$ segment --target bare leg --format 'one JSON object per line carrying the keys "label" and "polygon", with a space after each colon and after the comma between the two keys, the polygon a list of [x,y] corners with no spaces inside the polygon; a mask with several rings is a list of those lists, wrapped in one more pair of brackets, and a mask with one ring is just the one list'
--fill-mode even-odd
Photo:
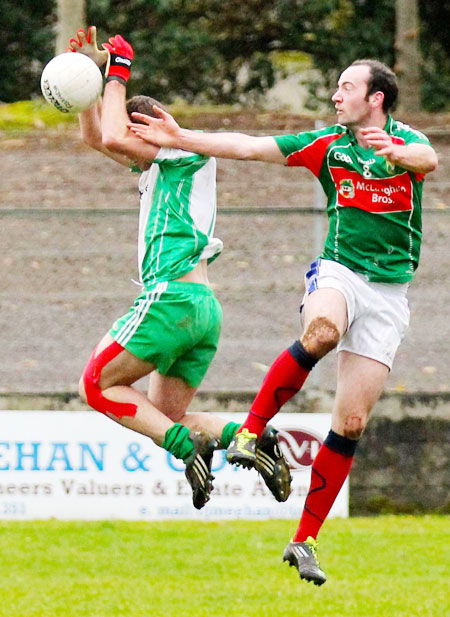
{"label": "bare leg", "polygon": [[319,585],[326,581],[326,575],[321,569],[316,557],[316,537],[350,471],[357,442],[366,425],[370,411],[381,393],[389,371],[388,367],[374,360],[348,352],[342,351],[338,357],[338,384],[332,416],[332,428],[320,449],[313,463],[310,487],[300,522],[292,542],[286,547],[283,558],[298,569],[300,577]]}
{"label": "bare leg", "polygon": [[155,370],[154,365],[144,361],[130,353],[116,342],[107,334],[98,345],[86,367],[79,388],[80,394],[91,406],[122,425],[149,437],[158,445],[162,446],[174,456],[184,461],[186,465],[185,475],[193,491],[193,505],[198,509],[202,508],[209,499],[213,487],[211,469],[214,452],[218,442],[209,436],[191,431],[189,427],[174,422],[169,415],[176,419],[183,417],[186,409],[195,392],[195,388],[190,388],[180,379],[153,379],[150,391],[155,401],[163,407],[163,411],[157,408],[145,394],[136,390],[132,385],[139,379]]}
{"label": "bare leg", "polygon": [[153,404],[157,408],[175,422],[178,422],[188,427],[190,430],[203,432],[220,439],[222,434],[223,429],[227,422],[218,416],[206,412],[198,413],[187,413],[187,409],[195,394],[197,389],[189,386],[181,379],[170,376],[164,376],[155,371],[151,374],[148,392],[148,398]]}
{"label": "bare leg", "polygon": [[[200,431],[220,439],[223,429],[227,422],[218,416],[206,413],[198,413],[188,414],[187,410],[196,392],[196,388],[191,387],[179,378],[159,374],[153,365],[141,360],[125,350],[103,367],[99,384],[105,398],[114,402],[131,403],[138,407],[134,417],[118,417],[113,414],[107,414],[110,418],[126,427],[151,437],[158,445],[162,444],[166,432],[176,421],[195,431]],[[148,396],[132,387],[133,383],[151,372],[148,392]],[[96,350],[96,356],[114,342],[108,333],[101,341]],[[80,395],[86,401],[83,378],[80,382]]]}
{"label": "bare leg", "polygon": [[361,436],[367,423],[370,412],[382,393],[389,371],[387,366],[375,360],[345,351],[341,351],[338,355],[338,373],[336,394],[332,414],[332,430],[345,437],[356,440]]}
{"label": "bare leg", "polygon": [[[144,394],[131,386],[134,382],[153,371],[155,367],[131,354],[126,350],[124,350],[103,367],[99,383],[104,399],[114,402],[135,404],[137,408],[134,416],[124,416],[120,417],[112,413],[107,414],[110,418],[124,426],[150,437],[160,446],[168,429],[172,427],[174,423],[167,416],[154,406]],[[96,350],[96,356],[115,341],[108,333],[101,341]],[[86,401],[86,396],[83,377],[80,381],[80,395]]]}
{"label": "bare leg", "polygon": [[350,471],[357,442],[365,427],[371,410],[381,393],[389,371],[388,367],[374,360],[348,352],[339,352],[338,363],[338,385],[332,415],[332,429],[318,452],[312,468],[311,483],[299,527],[295,536],[295,541],[304,541],[309,537],[316,538],[318,533]]}

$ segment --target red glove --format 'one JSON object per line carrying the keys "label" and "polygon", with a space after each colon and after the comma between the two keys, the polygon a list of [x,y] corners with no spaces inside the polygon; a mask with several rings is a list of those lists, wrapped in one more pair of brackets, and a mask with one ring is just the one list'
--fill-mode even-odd
{"label": "red glove", "polygon": [[113,80],[117,80],[125,85],[130,76],[130,70],[134,53],[132,46],[120,35],[117,35],[109,39],[109,43],[105,43],[101,46],[110,52],[110,62],[105,74],[106,78],[106,82]]}

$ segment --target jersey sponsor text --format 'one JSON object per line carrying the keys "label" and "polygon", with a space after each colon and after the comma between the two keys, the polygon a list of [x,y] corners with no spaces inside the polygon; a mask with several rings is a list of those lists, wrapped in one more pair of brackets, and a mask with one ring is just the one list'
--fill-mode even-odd
{"label": "jersey sponsor text", "polygon": [[367,181],[362,178],[360,174],[346,169],[334,167],[331,171],[338,193],[338,205],[344,207],[350,206],[374,213],[387,213],[401,211],[408,211],[412,209],[412,185],[407,171],[394,177],[380,178],[374,178]]}

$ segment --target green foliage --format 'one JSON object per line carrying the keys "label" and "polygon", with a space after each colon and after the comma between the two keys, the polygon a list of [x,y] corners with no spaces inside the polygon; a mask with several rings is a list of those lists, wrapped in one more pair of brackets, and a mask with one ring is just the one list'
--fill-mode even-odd
{"label": "green foliage", "polygon": [[55,20],[54,10],[54,2],[50,0],[21,0],[17,2],[13,0],[1,0],[0,7],[0,48],[2,52],[0,56],[0,102],[11,102],[28,99],[40,93],[40,76],[44,64],[51,58],[54,45],[53,25]]}
{"label": "green foliage", "polygon": [[329,580],[320,589],[299,580],[298,573],[281,560],[282,552],[296,526],[296,521],[245,521],[199,522],[195,521],[135,522],[106,521],[89,523],[60,521],[0,522],[0,596],[0,617],[174,617],[294,617],[434,617],[448,613],[450,590],[448,545],[450,541],[449,517],[384,516],[370,519],[329,520],[320,535],[319,558]]}
{"label": "green foliage", "polygon": [[441,25],[450,23],[450,1],[436,3],[425,0],[420,0],[419,7],[421,22],[421,30],[420,34],[422,50],[422,95],[424,108],[430,111],[438,111],[450,108],[450,29]]}
{"label": "green foliage", "polygon": [[88,3],[88,21],[101,25],[100,35],[118,31],[132,40],[136,55],[130,93],[149,93],[166,102],[170,102],[175,95],[189,101],[214,101],[224,103],[237,102],[247,95],[262,92],[274,83],[275,73],[272,63],[267,54],[287,26],[277,20],[277,12],[269,3],[261,5],[260,0],[248,0],[244,3],[233,0],[225,2],[214,0],[159,0],[150,3],[139,0],[106,0],[100,1],[92,0]]}
{"label": "green foliage", "polygon": [[314,65],[320,73],[321,79],[309,84],[310,91],[312,95],[311,106],[315,105],[317,101],[329,103],[331,92],[335,88],[340,72],[358,58],[376,58],[391,66],[394,64],[394,51],[395,23],[394,8],[395,0],[361,0],[357,2],[348,0],[318,0],[314,2],[305,2],[303,6],[304,23],[306,31],[303,37],[303,48],[307,48],[313,59]]}
{"label": "green foliage", "polygon": [[[301,28],[294,24],[290,40],[295,47],[309,52],[320,77],[316,80],[307,84],[311,94],[309,107],[314,110],[319,103],[329,103],[331,92],[334,88],[341,71],[357,58],[376,58],[395,68],[395,14],[396,0],[309,0],[299,0],[298,5],[301,18]],[[427,111],[438,111],[450,108],[450,30],[441,26],[450,21],[450,2],[435,3],[425,0],[419,0],[420,22],[421,26],[420,41],[422,56],[421,72],[422,78],[422,104]]]}
{"label": "green foliage", "polygon": [[[255,0],[86,0],[87,22],[98,26],[100,42],[119,32],[133,43],[136,53],[132,79],[129,86],[130,94],[149,93],[167,103],[180,98],[194,103],[210,102],[230,104],[258,102],[258,97],[274,84],[277,73],[281,75],[273,51],[299,51],[311,55],[318,77],[315,83],[309,83],[312,109],[322,100],[327,100],[341,70],[357,57],[376,57],[393,67],[395,58],[395,0],[279,0],[270,3]],[[0,59],[0,99],[6,103],[40,96],[39,78],[44,65],[54,54],[55,0],[23,0],[19,3],[9,0],[2,0],[0,7],[2,26],[0,33],[0,46],[4,52]],[[448,108],[450,88],[450,30],[441,26],[450,21],[450,4],[419,0],[421,27],[423,98],[425,108],[434,111]]]}

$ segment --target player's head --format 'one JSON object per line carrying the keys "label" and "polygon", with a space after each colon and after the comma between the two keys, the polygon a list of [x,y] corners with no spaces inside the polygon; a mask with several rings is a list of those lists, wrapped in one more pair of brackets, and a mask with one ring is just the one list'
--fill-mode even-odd
{"label": "player's head", "polygon": [[377,92],[383,92],[384,96],[382,108],[384,113],[388,114],[390,110],[394,109],[397,101],[398,93],[398,87],[397,78],[395,74],[388,66],[381,62],[373,59],[360,59],[353,62],[350,66],[369,66],[369,77],[367,85],[367,99],[371,95]]}
{"label": "player's head", "polygon": [[395,75],[388,67],[375,60],[357,60],[343,71],[339,79],[336,91],[331,98],[335,105],[339,122],[353,129],[363,126],[369,126],[382,121],[396,101],[398,90]]}
{"label": "player's head", "polygon": [[[167,111],[165,107],[157,100],[151,97],[143,95],[136,95],[128,100],[126,103],[126,107],[127,113],[130,118],[133,112],[137,112],[148,115],[152,117],[160,117],[153,111],[153,106],[155,105],[161,108],[165,111]],[[142,123],[138,120],[133,117],[133,122],[138,123]]]}

